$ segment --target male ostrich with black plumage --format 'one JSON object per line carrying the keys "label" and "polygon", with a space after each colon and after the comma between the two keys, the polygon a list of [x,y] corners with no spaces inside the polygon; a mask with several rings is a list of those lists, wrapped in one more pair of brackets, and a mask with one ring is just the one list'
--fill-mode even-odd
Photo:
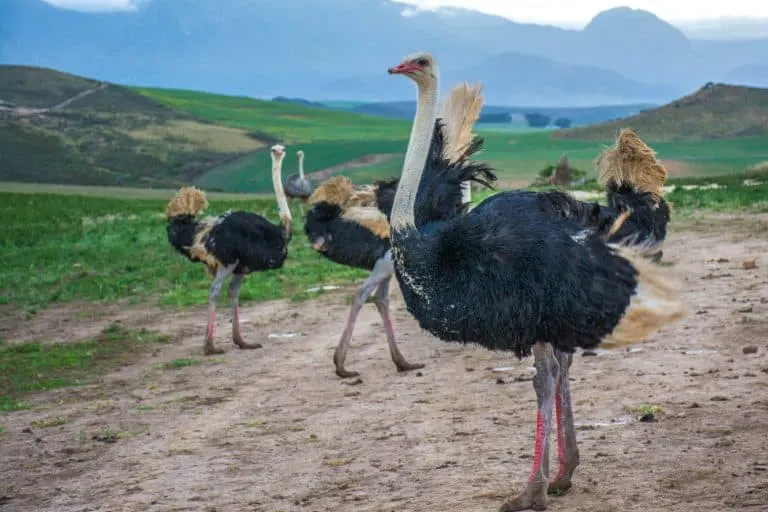
{"label": "male ostrich with black plumage", "polygon": [[304,176],[304,152],[300,150],[296,152],[298,159],[298,174],[294,174],[287,177],[285,181],[285,192],[287,196],[292,198],[307,199],[313,193],[313,187],[311,181]]}
{"label": "male ostrich with black plumage", "polygon": [[[388,215],[391,210],[397,179],[378,182],[375,186],[356,190],[348,178],[337,176],[318,186],[308,201],[312,206],[305,219],[305,231],[313,248],[332,261],[343,265],[366,269],[371,271],[352,304],[347,323],[334,354],[335,371],[338,376],[345,378],[357,376],[357,372],[345,370],[344,364],[357,317],[363,305],[371,294],[384,323],[391,358],[399,372],[423,368],[422,363],[412,364],[403,357],[396,343],[389,307],[389,285],[394,272],[390,254]],[[420,201],[416,213],[417,223],[435,218],[448,218],[468,207],[470,200],[470,180],[489,186],[495,178],[484,165],[468,162],[468,157],[482,146],[482,139],[471,134],[472,125],[479,115],[482,103],[479,89],[461,85],[454,88],[443,106],[443,118],[436,121],[423,180],[417,193],[418,197],[431,197],[432,201]]]}
{"label": "male ostrich with black plumage", "polygon": [[[575,349],[597,347],[606,336],[626,343],[642,340],[657,330],[680,319],[686,310],[673,287],[667,283],[653,264],[637,256],[631,249],[604,240],[614,234],[632,213],[626,210],[611,223],[601,218],[599,206],[595,218],[553,213],[552,201],[544,194],[510,192],[493,195],[473,208],[449,218],[418,225],[415,218],[416,194],[428,156],[427,147],[433,131],[438,90],[438,70],[434,58],[427,52],[408,57],[388,72],[407,76],[417,83],[419,100],[408,147],[391,214],[392,260],[407,308],[423,328],[445,341],[479,344],[489,349],[511,351],[519,358],[533,354],[536,368],[534,380],[538,409],[533,467],[525,491],[502,505],[500,512],[547,509],[547,492],[567,490],[578,461],[568,374]],[[552,482],[548,478],[548,440],[554,406],[557,418],[559,469]],[[580,203],[566,196],[557,199],[566,209],[581,208]]]}
{"label": "male ostrich with black plumage", "polygon": [[239,313],[239,293],[245,275],[253,272],[281,268],[286,258],[288,246],[292,233],[292,218],[282,184],[281,175],[284,147],[276,144],[271,149],[273,183],[278,205],[280,220],[277,226],[260,215],[245,211],[229,211],[217,217],[197,218],[198,214],[208,206],[204,192],[194,187],[185,187],[179,190],[169,203],[166,212],[168,221],[167,232],[168,240],[175,249],[193,262],[202,262],[214,278],[209,295],[208,321],[203,351],[207,355],[223,353],[223,349],[217,348],[214,343],[214,328],[217,299],[225,279],[232,275],[229,291],[233,313],[232,328],[233,342],[241,349],[259,349],[262,344],[245,342],[241,332]]}

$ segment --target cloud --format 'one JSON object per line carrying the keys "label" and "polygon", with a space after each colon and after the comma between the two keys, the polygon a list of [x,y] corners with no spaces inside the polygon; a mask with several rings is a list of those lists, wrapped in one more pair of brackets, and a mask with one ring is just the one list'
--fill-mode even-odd
{"label": "cloud", "polygon": [[46,2],[59,8],[75,10],[85,12],[97,12],[134,11],[150,0],[43,0]]}

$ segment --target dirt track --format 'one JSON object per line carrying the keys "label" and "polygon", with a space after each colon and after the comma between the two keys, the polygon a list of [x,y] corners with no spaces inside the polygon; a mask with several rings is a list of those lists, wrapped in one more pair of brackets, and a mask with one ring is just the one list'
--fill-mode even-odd
{"label": "dirt track", "polygon": [[[330,295],[309,303],[264,303],[243,308],[245,337],[265,343],[262,350],[241,352],[228,343],[229,317],[222,314],[217,338],[228,354],[195,367],[161,371],[157,365],[181,357],[201,357],[204,310],[164,316],[163,311],[108,309],[102,322],[71,322],[72,311],[43,313],[33,324],[18,325],[17,337],[85,335],[112,319],[171,332],[176,342],[105,378],[100,385],[50,392],[33,398],[39,408],[3,416],[6,431],[0,442],[0,510],[4,511],[396,511],[493,511],[518,488],[529,472],[535,413],[531,360],[518,361],[506,354],[444,343],[422,332],[405,311],[393,284],[395,320],[403,352],[410,361],[428,364],[422,372],[398,375],[389,360],[383,330],[375,308],[367,306],[359,320],[347,366],[362,373],[362,384],[345,383],[333,375],[331,357],[347,312],[343,294]],[[681,323],[626,351],[600,350],[597,357],[577,355],[571,373],[582,461],[569,494],[549,500],[551,511],[768,511],[768,265],[767,216],[744,221],[726,216],[678,230],[668,240],[664,256],[683,285],[692,313]],[[662,407],[658,422],[640,423],[630,411],[644,402]],[[31,421],[65,417],[67,424],[28,430]],[[92,439],[93,434],[112,433],[113,444]],[[758,269],[744,270],[741,262],[757,257]],[[269,333],[297,332],[299,336],[267,338]],[[758,354],[743,354],[747,345],[758,346]]]}

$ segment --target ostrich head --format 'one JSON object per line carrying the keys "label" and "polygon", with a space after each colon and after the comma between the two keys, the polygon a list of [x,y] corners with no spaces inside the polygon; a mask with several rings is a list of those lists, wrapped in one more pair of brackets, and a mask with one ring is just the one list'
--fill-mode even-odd
{"label": "ostrich head", "polygon": [[438,72],[437,65],[433,56],[428,52],[419,52],[406,56],[399,65],[387,69],[389,74],[402,74],[412,79],[418,84],[425,84],[437,80],[438,76]]}
{"label": "ostrich head", "polygon": [[298,150],[296,153],[299,158],[303,157],[304,155],[304,154],[303,150]]}
{"label": "ostrich head", "polygon": [[278,145],[273,145],[271,148],[271,153],[274,158],[281,159],[284,157],[285,153],[285,147],[281,145],[277,144]]}

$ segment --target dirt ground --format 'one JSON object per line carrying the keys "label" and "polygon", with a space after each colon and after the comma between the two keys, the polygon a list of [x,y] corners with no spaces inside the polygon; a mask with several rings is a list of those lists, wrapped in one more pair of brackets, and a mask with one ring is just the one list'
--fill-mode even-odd
{"label": "dirt ground", "polygon": [[[205,316],[202,308],[180,313],[114,307],[78,320],[68,310],[42,312],[35,321],[15,323],[16,338],[50,336],[61,341],[88,336],[112,320],[167,331],[175,339],[136,363],[107,376],[97,385],[49,392],[30,398],[39,407],[0,416],[5,432],[0,439],[0,510],[5,511],[432,511],[491,512],[518,489],[530,470],[535,414],[531,361],[474,347],[446,344],[421,331],[404,309],[397,287],[393,285],[396,327],[403,352],[410,361],[428,364],[420,373],[397,374],[389,359],[382,325],[374,307],[368,304],[359,319],[347,366],[361,372],[362,383],[346,382],[334,376],[331,358],[348,310],[344,300],[352,288],[305,303],[273,302],[246,306],[243,312],[245,337],[265,344],[259,351],[239,351],[229,342],[230,316],[221,314],[217,338],[228,353],[191,367],[163,371],[159,365],[177,358],[201,358]],[[666,269],[680,280],[692,312],[681,323],[630,349],[599,350],[596,357],[577,355],[571,373],[581,456],[572,491],[549,501],[551,511],[768,511],[768,216],[720,216],[676,222],[665,248]],[[636,410],[642,403],[660,407],[656,422],[639,422]],[[54,418],[64,418],[66,423],[45,428],[36,425]],[[743,262],[757,257],[757,268],[743,269]],[[756,346],[757,354],[744,354],[746,346]]]}

